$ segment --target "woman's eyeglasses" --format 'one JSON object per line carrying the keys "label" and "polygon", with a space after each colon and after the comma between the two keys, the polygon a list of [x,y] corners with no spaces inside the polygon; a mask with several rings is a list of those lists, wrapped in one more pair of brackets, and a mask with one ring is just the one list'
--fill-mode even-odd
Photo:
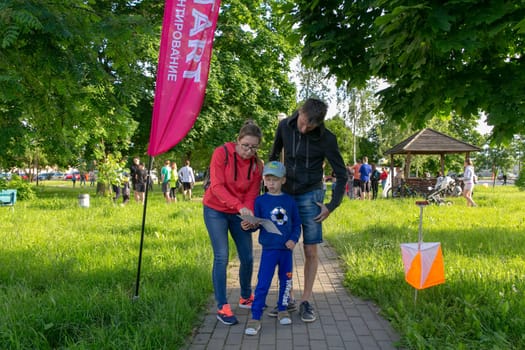
{"label": "woman's eyeglasses", "polygon": [[243,148],[243,150],[247,151],[251,151],[256,152],[258,150],[259,146],[259,145],[242,144],[239,145]]}

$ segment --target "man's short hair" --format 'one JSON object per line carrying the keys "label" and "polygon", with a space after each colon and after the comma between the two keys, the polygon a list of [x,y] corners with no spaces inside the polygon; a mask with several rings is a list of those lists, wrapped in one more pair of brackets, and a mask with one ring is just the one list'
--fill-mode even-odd
{"label": "man's short hair", "polygon": [[312,98],[308,98],[301,107],[300,110],[307,116],[308,124],[319,126],[323,123],[327,113],[328,107],[326,103],[318,99]]}

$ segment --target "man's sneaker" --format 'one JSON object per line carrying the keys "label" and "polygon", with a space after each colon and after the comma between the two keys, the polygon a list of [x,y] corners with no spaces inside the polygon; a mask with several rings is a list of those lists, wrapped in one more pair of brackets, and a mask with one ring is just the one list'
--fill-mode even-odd
{"label": "man's sneaker", "polygon": [[230,304],[224,304],[221,309],[220,308],[217,312],[217,319],[226,325],[233,325],[238,323],[238,321],[232,311],[231,308]]}
{"label": "man's sneaker", "polygon": [[300,312],[301,320],[306,323],[313,322],[316,320],[316,316],[315,312],[313,308],[309,303],[308,301],[303,301],[300,306]]}
{"label": "man's sneaker", "polygon": [[239,307],[245,309],[251,309],[254,300],[254,296],[253,294],[248,298],[246,299],[242,297],[240,297],[239,302]]}
{"label": "man's sneaker", "polygon": [[[290,300],[287,306],[287,310],[288,312],[292,312],[297,310],[297,304],[295,300],[292,300],[291,302]],[[277,317],[279,312],[278,307],[278,305],[271,310],[267,312],[267,315],[270,317]]]}
{"label": "man's sneaker", "polygon": [[248,335],[257,335],[259,331],[261,328],[261,324],[260,320],[256,320],[252,319],[249,322],[248,320],[247,326],[245,330],[245,334]]}
{"label": "man's sneaker", "polygon": [[283,325],[288,325],[292,323],[292,321],[289,312],[285,310],[286,311],[279,311],[277,316],[280,324]]}

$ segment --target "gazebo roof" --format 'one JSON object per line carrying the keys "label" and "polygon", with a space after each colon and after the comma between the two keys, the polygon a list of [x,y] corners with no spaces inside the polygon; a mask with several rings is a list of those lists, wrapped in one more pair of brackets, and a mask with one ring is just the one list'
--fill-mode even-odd
{"label": "gazebo roof", "polygon": [[406,139],[385,152],[386,155],[395,154],[434,154],[457,153],[473,152],[480,151],[480,148],[454,138],[429,128],[426,128],[422,130]]}

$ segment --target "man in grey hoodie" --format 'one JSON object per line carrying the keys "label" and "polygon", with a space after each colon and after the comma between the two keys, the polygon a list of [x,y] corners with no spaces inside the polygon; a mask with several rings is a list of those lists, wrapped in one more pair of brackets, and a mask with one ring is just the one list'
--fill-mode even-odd
{"label": "man in grey hoodie", "polygon": [[310,303],[314,283],[318,267],[318,258],[317,245],[322,242],[322,223],[340,204],[344,196],[345,186],[336,186],[329,203],[324,204],[323,179],[323,161],[327,159],[335,174],[337,183],[344,185],[347,181],[347,171],[339,149],[336,137],[332,132],[325,128],[324,121],[328,107],[324,102],[317,99],[310,98],[291,116],[281,121],[277,128],[273,146],[270,156],[271,161],[280,159],[280,153],[284,151],[284,162],[286,169],[286,182],[283,186],[282,191],[293,196],[298,206],[302,222],[305,259],[304,274],[304,287],[300,305],[300,311],[302,322],[314,322],[317,317],[313,307]]}

